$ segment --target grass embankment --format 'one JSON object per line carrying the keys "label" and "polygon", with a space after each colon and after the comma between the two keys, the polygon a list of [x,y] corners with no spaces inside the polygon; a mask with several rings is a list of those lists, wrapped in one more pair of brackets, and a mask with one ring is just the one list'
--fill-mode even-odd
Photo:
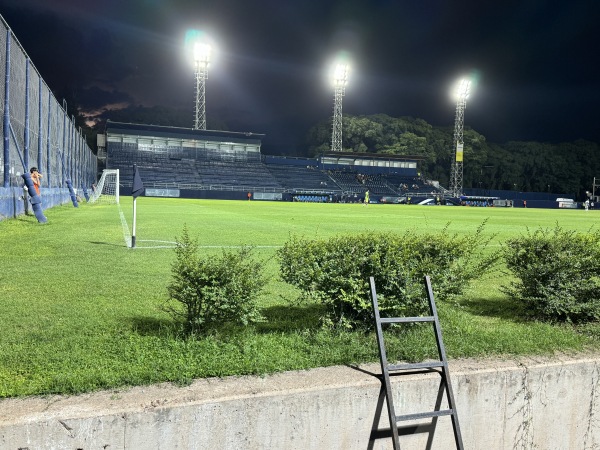
{"label": "grass embankment", "polygon": [[[49,223],[40,226],[32,216],[0,222],[0,245],[3,263],[0,272],[0,397],[55,393],[78,393],[96,389],[167,381],[186,382],[194,378],[273,372],[379,360],[374,334],[323,331],[319,326],[320,305],[295,303],[298,292],[278,280],[278,263],[274,253],[293,233],[311,239],[361,231],[439,230],[449,223],[451,232],[472,233],[487,217],[486,234],[496,233],[495,245],[527,229],[542,226],[588,231],[598,217],[596,211],[405,206],[392,205],[308,204],[139,198],[138,207],[137,249],[126,249],[117,206],[62,206],[46,211]],[[186,224],[206,253],[221,252],[221,246],[256,245],[255,256],[264,261],[264,271],[271,279],[260,306],[267,321],[252,328],[225,331],[202,338],[183,338],[171,318],[160,308],[166,300],[174,251],[154,241],[174,241]],[[509,279],[499,271],[476,284],[467,294],[450,304],[437,302],[449,358],[500,355],[549,354],[555,351],[578,351],[588,347],[596,348],[600,326],[589,325],[582,329],[523,321],[520,309],[499,292],[498,287]],[[389,358],[419,360],[434,354],[433,334],[429,328],[416,327],[389,338]],[[131,198],[123,198],[121,205],[131,227]]]}

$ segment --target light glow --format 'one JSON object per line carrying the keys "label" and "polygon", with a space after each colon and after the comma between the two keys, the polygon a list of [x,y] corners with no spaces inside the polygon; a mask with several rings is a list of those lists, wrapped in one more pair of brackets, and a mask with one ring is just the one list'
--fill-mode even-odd
{"label": "light glow", "polygon": [[206,69],[212,61],[215,54],[215,47],[214,42],[205,32],[191,29],[186,31],[184,45],[184,49],[186,57],[195,68],[202,68]]}
{"label": "light glow", "polygon": [[330,81],[335,88],[345,88],[348,83],[348,75],[350,71],[349,55],[346,51],[342,51],[337,54],[332,65],[329,73],[329,77]]}
{"label": "light glow", "polygon": [[210,61],[211,51],[212,50],[211,45],[205,42],[195,42],[193,48],[193,59],[196,64],[202,64],[208,66]]}
{"label": "light glow", "polygon": [[469,97],[471,88],[471,79],[463,78],[457,83],[453,93],[453,97],[456,101],[461,100],[465,100]]}
{"label": "light glow", "polygon": [[332,71],[332,77],[333,85],[336,87],[346,86],[348,81],[348,76],[349,68],[348,64],[344,63],[336,63]]}

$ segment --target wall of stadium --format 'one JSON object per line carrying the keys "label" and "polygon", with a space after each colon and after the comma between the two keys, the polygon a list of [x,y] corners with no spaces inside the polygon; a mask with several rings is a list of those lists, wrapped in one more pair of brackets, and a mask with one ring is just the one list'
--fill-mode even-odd
{"label": "wall of stadium", "polygon": [[[239,377],[199,380],[186,387],[163,385],[114,390],[72,397],[53,396],[36,398],[0,400],[0,448],[13,449],[103,448],[136,449],[288,449],[343,450],[392,449],[386,406],[382,396],[379,364],[356,367],[343,366],[277,374],[263,377]],[[570,357],[507,360],[450,360],[450,370],[465,449],[590,449],[600,447],[600,392],[598,388],[600,355],[576,358]],[[433,409],[439,385],[439,375],[412,375],[393,377],[396,414],[423,412]],[[403,429],[417,434],[401,437],[402,449],[454,449],[455,445],[449,417],[440,417],[435,429],[427,419]],[[430,429],[435,431],[429,446]]]}
{"label": "wall of stadium", "polygon": [[96,180],[97,162],[96,157],[86,143],[84,137],[76,127],[73,117],[68,116],[66,102],[59,103],[41,77],[30,59],[2,17],[0,16],[0,96],[0,110],[2,114],[0,162],[0,220],[9,217],[15,217],[25,211],[21,199],[23,182],[21,175],[33,166],[37,166],[42,176],[42,205],[44,209],[70,201],[69,191],[66,186],[66,180],[71,180],[74,188],[89,187]]}

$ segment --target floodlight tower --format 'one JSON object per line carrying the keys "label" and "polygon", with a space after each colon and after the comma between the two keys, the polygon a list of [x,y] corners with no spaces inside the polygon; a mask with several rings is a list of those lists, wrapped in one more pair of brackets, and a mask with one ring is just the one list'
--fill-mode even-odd
{"label": "floodlight tower", "polygon": [[462,195],[463,181],[463,153],[464,141],[463,137],[464,119],[464,113],[466,106],[466,101],[469,96],[471,81],[467,79],[461,79],[458,83],[454,93],[457,102],[456,107],[454,134],[454,142],[455,158],[452,164],[451,170],[450,191],[454,197],[459,197]]}
{"label": "floodlight tower", "polygon": [[195,71],[196,92],[195,105],[194,129],[206,130],[206,110],[205,87],[211,52],[211,46],[207,43],[199,41],[194,43],[193,50],[193,55]]}
{"label": "floodlight tower", "polygon": [[332,141],[331,150],[340,152],[342,149],[342,99],[345,93],[345,88],[347,83],[349,67],[347,63],[343,62],[338,62],[334,65],[332,78],[334,89],[334,107],[333,114],[332,137]]}

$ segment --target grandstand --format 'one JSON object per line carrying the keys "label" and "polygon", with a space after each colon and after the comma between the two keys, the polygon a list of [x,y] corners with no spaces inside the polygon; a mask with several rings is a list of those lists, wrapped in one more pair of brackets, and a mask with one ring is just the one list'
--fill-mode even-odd
{"label": "grandstand", "polygon": [[189,192],[222,191],[230,191],[281,190],[280,184],[274,179],[261,160],[260,147],[263,135],[252,133],[242,133],[208,130],[199,130],[151,125],[130,124],[107,121],[105,141],[106,168],[120,169],[123,192],[127,194],[132,184],[132,165],[137,164],[146,187],[162,189],[175,188],[179,196],[196,197]]}
{"label": "grandstand", "polygon": [[101,143],[105,143],[99,154],[106,156],[106,169],[120,169],[122,191],[126,196],[131,189],[133,164],[137,165],[149,194],[201,198],[246,198],[248,191],[256,199],[312,201],[338,201],[344,198],[362,197],[368,189],[374,200],[385,197],[400,201],[407,196],[425,196],[440,192],[417,175],[417,164],[421,157],[400,157],[392,155],[342,153],[326,154],[318,158],[296,158],[261,155],[262,134],[180,128],[113,122],[109,121]]}

